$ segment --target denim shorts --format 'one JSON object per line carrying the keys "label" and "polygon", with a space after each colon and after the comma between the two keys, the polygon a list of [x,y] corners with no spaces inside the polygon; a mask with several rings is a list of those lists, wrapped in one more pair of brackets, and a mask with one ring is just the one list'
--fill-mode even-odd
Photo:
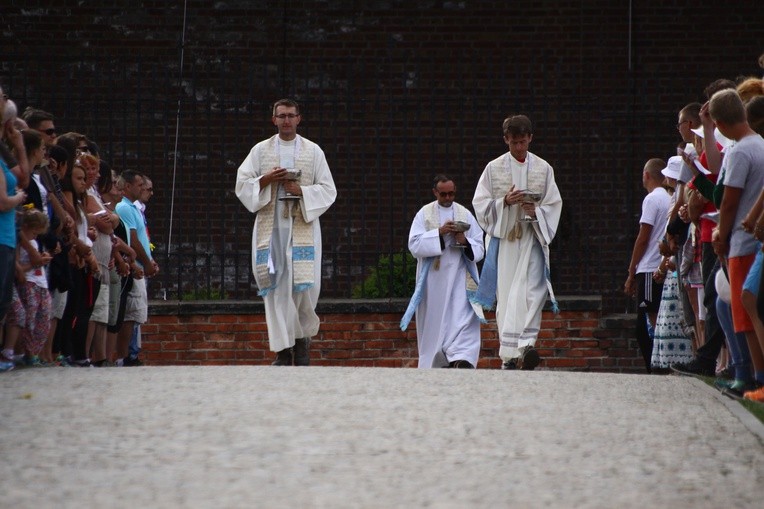
{"label": "denim shorts", "polygon": [[761,249],[761,244],[758,245],[756,256],[743,285],[743,290],[749,292],[754,295],[758,295],[759,291],[761,275],[762,265],[764,261],[764,253]]}

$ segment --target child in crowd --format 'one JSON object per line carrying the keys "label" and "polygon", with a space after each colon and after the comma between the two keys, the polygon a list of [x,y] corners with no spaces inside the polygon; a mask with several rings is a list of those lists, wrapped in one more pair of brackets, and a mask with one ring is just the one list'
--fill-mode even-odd
{"label": "child in crowd", "polygon": [[[48,216],[42,211],[32,208],[25,208],[16,215],[20,230],[20,234],[29,240],[28,248],[22,247],[20,242],[17,252],[17,280],[13,290],[12,304],[8,316],[5,357],[12,357],[14,353],[11,347],[21,333],[21,348],[23,352],[23,362],[29,366],[42,366],[46,364],[38,358],[47,340],[50,325],[51,299],[48,289],[45,267],[51,261],[51,256],[43,251],[37,237],[48,231]],[[42,265],[33,264],[31,259],[38,255]],[[33,253],[28,252],[27,249],[33,249]]]}

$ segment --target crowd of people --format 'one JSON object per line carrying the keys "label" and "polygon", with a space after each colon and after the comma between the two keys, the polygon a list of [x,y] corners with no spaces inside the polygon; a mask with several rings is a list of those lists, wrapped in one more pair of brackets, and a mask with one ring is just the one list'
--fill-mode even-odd
{"label": "crowd of people", "polygon": [[1,330],[0,372],[19,366],[41,367],[48,366],[91,367],[140,365],[140,325],[146,322],[148,311],[146,278],[158,274],[159,267],[153,258],[144,209],[153,192],[151,180],[139,172],[127,169],[118,173],[99,155],[98,145],[84,134],[69,132],[57,135],[54,114],[29,106],[22,112],[0,87],[0,111],[2,115],[0,138],[0,315]]}
{"label": "crowd of people", "polygon": [[637,340],[648,371],[672,371],[680,374],[716,377],[715,386],[729,397],[764,402],[764,296],[759,293],[762,274],[764,230],[764,81],[752,76],[735,81],[720,79],[708,85],[704,91],[706,103],[688,103],[679,109],[676,127],[681,137],[676,154],[666,159],[652,158],[645,163],[641,179],[647,192],[643,206],[624,291],[637,297]]}

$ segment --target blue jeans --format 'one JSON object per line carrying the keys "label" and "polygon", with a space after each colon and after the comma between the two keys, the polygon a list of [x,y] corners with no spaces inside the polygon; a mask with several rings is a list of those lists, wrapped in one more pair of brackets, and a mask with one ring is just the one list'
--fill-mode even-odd
{"label": "blue jeans", "polygon": [[730,305],[717,297],[716,306],[718,320],[725,334],[727,344],[732,362],[736,380],[751,381],[753,376],[750,353],[748,347],[746,338],[744,333],[735,333],[732,318],[732,314]]}
{"label": "blue jeans", "polygon": [[129,358],[134,359],[138,357],[141,351],[140,344],[140,323],[134,323],[133,331],[130,342],[129,347]]}

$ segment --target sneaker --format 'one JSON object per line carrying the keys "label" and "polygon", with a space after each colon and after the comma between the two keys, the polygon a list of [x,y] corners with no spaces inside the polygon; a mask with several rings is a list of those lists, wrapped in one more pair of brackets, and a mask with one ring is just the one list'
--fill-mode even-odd
{"label": "sneaker", "polygon": [[44,363],[40,360],[39,356],[34,355],[36,356],[24,356],[23,358],[23,362],[24,366],[29,367],[43,367]]}
{"label": "sneaker", "polygon": [[0,361],[0,373],[12,370],[14,367],[14,362]]}
{"label": "sneaker", "polygon": [[503,362],[502,365],[501,369],[504,370],[514,370],[518,369],[517,366],[517,359],[511,359],[511,360]]}
{"label": "sneaker", "polygon": [[89,358],[85,359],[79,360],[75,360],[70,364],[74,367],[90,368],[94,367]]}
{"label": "sneaker", "polygon": [[540,361],[540,356],[533,346],[527,346],[524,350],[521,356],[520,361],[520,370],[533,370],[539,365]]}
{"label": "sneaker", "polygon": [[736,380],[732,380],[725,378],[715,378],[713,386],[721,392],[732,387]]}
{"label": "sneaker", "polygon": [[764,403],[764,386],[762,386],[757,389],[748,391],[744,393],[744,399],[760,403]]}
{"label": "sneaker", "polygon": [[698,376],[715,377],[715,369],[713,363],[703,363],[696,358],[686,363],[679,363],[671,364],[670,367],[673,371],[681,375],[688,376]]}
{"label": "sneaker", "polygon": [[475,366],[474,366],[469,362],[465,360],[457,360],[450,362],[448,366],[449,368],[464,369],[475,369]]}
{"label": "sneaker", "polygon": [[53,364],[63,367],[72,367],[72,363],[70,359],[62,355],[58,355],[55,360]]}
{"label": "sneaker", "polygon": [[15,357],[16,356],[11,355],[10,357],[1,352],[0,353],[0,362],[10,363],[16,365],[17,363]]}
{"label": "sneaker", "polygon": [[732,384],[730,387],[721,391],[722,394],[733,399],[740,400],[744,399],[744,394],[747,392],[754,391],[761,386],[753,381],[747,382],[740,381]]}
{"label": "sneaker", "polygon": [[123,360],[123,366],[127,367],[131,367],[142,366],[144,365],[140,358],[136,357],[128,357]]}

